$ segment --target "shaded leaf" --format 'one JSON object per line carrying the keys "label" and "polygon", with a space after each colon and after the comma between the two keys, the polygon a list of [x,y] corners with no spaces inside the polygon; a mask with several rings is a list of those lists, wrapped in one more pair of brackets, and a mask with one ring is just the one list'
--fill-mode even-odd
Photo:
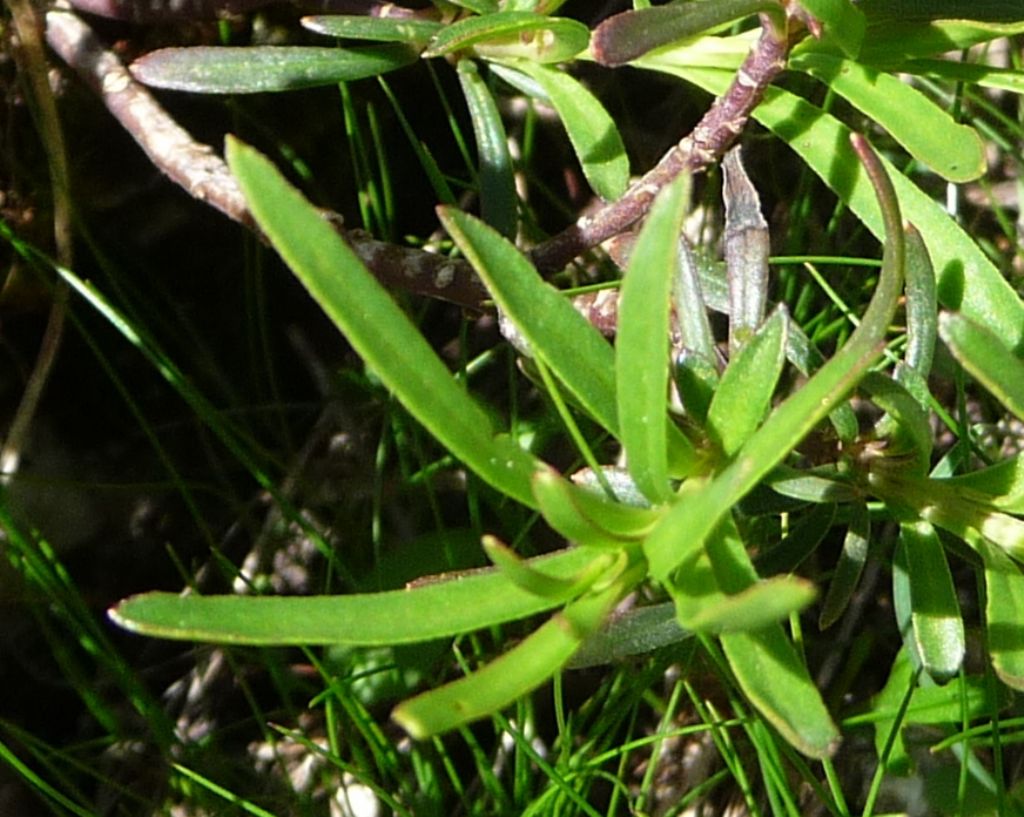
{"label": "shaded leaf", "polygon": [[515,236],[518,223],[518,200],[511,157],[504,125],[497,105],[486,83],[471,60],[463,59],[458,62],[458,75],[472,123],[477,146],[481,212],[484,221],[504,236],[511,238]]}
{"label": "shaded leaf", "polygon": [[524,57],[543,62],[558,62],[572,58],[585,49],[589,41],[589,30],[582,23],[566,18],[555,18],[524,11],[502,11],[464,19],[443,27],[434,37],[423,57],[437,57],[471,48],[479,55],[494,58]]}
{"label": "shaded leaf", "polygon": [[420,48],[424,47],[443,25],[439,22],[420,19],[382,17],[375,17],[364,15],[312,15],[301,18],[301,23],[304,28],[326,36],[387,42],[401,42]]}
{"label": "shaded leaf", "polygon": [[132,75],[142,83],[154,87],[198,93],[237,94],[286,91],[377,76],[417,61],[417,51],[404,46],[372,46],[348,49],[337,48],[276,46],[227,47],[198,46],[186,48],[169,48],[157,50],[138,59],[131,66]]}
{"label": "shaded leaf", "polygon": [[972,376],[976,379],[1011,412],[1019,418],[1024,419],[1024,361],[1009,349],[1003,337],[962,314],[943,312],[939,317],[939,334],[957,359]]}

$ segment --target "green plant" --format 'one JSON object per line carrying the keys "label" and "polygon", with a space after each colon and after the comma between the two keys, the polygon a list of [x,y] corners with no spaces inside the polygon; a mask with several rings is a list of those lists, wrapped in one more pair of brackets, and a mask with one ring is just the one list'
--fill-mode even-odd
{"label": "green plant", "polygon": [[[491,298],[529,370],[556,406],[585,466],[570,478],[538,459],[455,378],[381,283],[381,254],[354,232],[343,237],[265,158],[236,140],[228,147],[228,163],[255,223],[374,374],[450,453],[495,491],[536,512],[571,546],[529,561],[493,536],[482,543],[495,568],[480,574],[444,576],[394,592],[301,598],[143,594],[112,610],[119,624],[148,635],[234,644],[384,646],[451,637],[554,610],[553,615],[521,643],[465,677],[400,704],[393,717],[417,738],[437,735],[504,708],[572,662],[594,663],[696,636],[765,720],[804,755],[827,760],[840,736],[792,635],[816,589],[794,573],[834,527],[847,527],[846,538],[822,608],[822,626],[836,622],[857,588],[873,529],[891,521],[901,530],[893,574],[897,625],[906,644],[878,706],[880,767],[899,765],[899,719],[886,708],[909,685],[943,684],[942,704],[963,695],[962,712],[991,711],[1000,705],[964,667],[967,638],[946,554],[951,549],[983,579],[987,648],[998,677],[1012,689],[1024,688],[1024,642],[1016,624],[1024,601],[1022,481],[1019,457],[971,471],[961,450],[934,465],[929,378],[937,338],[1010,411],[1021,417],[1024,404],[1024,305],[982,249],[938,204],[830,112],[771,84],[785,66],[822,84],[891,136],[894,146],[951,183],[977,178],[985,168],[979,135],[893,73],[1021,88],[1018,73],[933,59],[934,55],[1024,30],[1018,14],[998,2],[919,18],[874,2],[697,1],[623,12],[591,31],[575,20],[554,16],[560,2],[447,2],[402,17],[322,16],[303,20],[314,33],[385,43],[351,48],[275,47],[169,49],[144,57],[132,67],[135,77],[153,86],[208,93],[279,91],[377,76],[424,59],[452,62],[474,126],[480,219],[458,209],[448,181],[424,149],[419,156],[440,202],[439,219],[455,245],[451,256],[431,256],[428,293],[473,306]],[[735,153],[725,159],[726,269],[698,262],[679,238],[688,202],[679,174],[707,168],[721,157],[751,117],[785,141],[885,245],[880,276],[858,327],[826,361],[782,305],[767,315],[767,236],[758,201]],[[509,87],[556,110],[586,179],[606,206],[525,254],[513,243],[525,222],[497,97]],[[617,125],[592,93],[559,64],[577,60],[636,67],[677,76],[720,96],[696,129],[634,185]],[[602,303],[572,298],[542,278],[604,240],[641,222],[617,295]],[[610,464],[578,428],[582,418],[622,445],[626,469]],[[640,586],[670,600],[617,616],[614,608]],[[707,319],[708,307],[729,315],[728,362],[724,362]],[[68,282],[116,322],[120,316],[100,295],[67,273]],[[611,302],[614,348],[592,325]],[[903,709],[910,721],[928,722],[917,690]],[[906,332],[886,345],[904,291]],[[853,396],[876,413],[862,429],[848,400]],[[760,29],[716,30],[760,13]],[[453,288],[471,272],[485,285]],[[653,643],[637,622],[662,628]],[[793,368],[808,379],[793,387]]]}
{"label": "green plant", "polygon": [[[632,503],[595,470],[599,490],[579,488],[541,465],[489,422],[349,249],[270,165],[244,147],[233,146],[228,157],[258,223],[329,316],[411,412],[464,463],[495,488],[540,512],[575,548],[535,564],[521,561],[495,539],[486,546],[498,572],[369,598],[285,599],[145,596],[120,604],[114,615],[124,625],[156,635],[247,643],[397,643],[448,636],[560,606],[562,611],[511,652],[481,671],[401,705],[394,716],[416,736],[436,734],[506,705],[561,667],[631,589],[649,577],[669,592],[684,630],[719,636],[732,672],[755,706],[796,746],[811,756],[826,757],[839,735],[779,622],[813,598],[804,580],[789,576],[815,542],[794,533],[754,564],[731,512],[765,479],[782,493],[819,503],[861,504],[875,496],[902,522],[913,643],[923,668],[942,681],[960,669],[965,637],[935,524],[970,542],[985,567],[991,654],[1002,680],[1020,687],[1023,642],[1008,633],[1024,580],[1008,557],[1021,546],[1020,523],[977,490],[965,501],[927,475],[931,445],[925,388],[937,323],[928,251],[944,265],[952,252],[971,267],[960,314],[944,319],[944,339],[979,368],[988,368],[970,316],[983,313],[1012,347],[1020,344],[1021,306],[1002,281],[974,248],[966,259],[953,226],[933,227],[932,202],[891,187],[880,164],[867,162],[885,224],[886,254],[875,297],[850,340],[803,385],[770,411],[784,362],[790,323],[782,310],[761,324],[765,282],[746,283],[754,298],[753,319],[733,331],[730,364],[712,376],[705,407],[674,417],[668,407],[670,296],[679,273],[677,239],[685,210],[681,186],[669,185],[647,217],[623,281],[614,351],[515,248],[482,222],[450,207],[441,209],[442,222],[519,334],[544,379],[624,444]],[[454,58],[476,124],[483,218],[507,236],[518,223],[504,130],[473,60],[496,63],[516,85],[532,80],[560,113],[590,184],[609,200],[625,193],[624,154],[610,117],[569,75],[543,66],[579,55],[589,38],[579,24],[526,9],[488,7],[449,25],[359,18],[316,19],[308,24],[321,33],[401,41],[393,67],[421,56]],[[971,129],[955,123],[926,98],[871,66],[847,60],[860,49],[861,12],[842,4],[807,4],[826,34],[791,56],[789,63],[824,81],[883,124],[918,158],[949,179],[971,179],[981,171],[980,141]],[[293,87],[298,72],[315,83],[380,73],[380,51],[331,54],[330,50],[297,49],[267,60],[246,50],[186,50],[146,57],[135,72],[148,83],[199,91],[243,91]],[[626,13],[599,28],[592,50],[599,60],[615,65],[646,53],[651,47],[629,27],[649,14],[682,19],[694,28],[670,29],[677,38],[759,10],[766,11],[764,37],[787,38],[785,16],[814,20],[795,6],[697,4]],[[843,419],[834,419],[845,453],[813,470],[777,471],[807,435],[855,389],[887,414],[865,437]],[[901,200],[912,222],[924,225],[907,238],[920,302],[908,309],[908,355],[895,378],[868,372],[879,357],[903,284],[904,240],[897,202]],[[807,125],[840,134],[841,126],[794,97],[771,92],[754,116],[807,119]],[[695,77],[684,65],[722,40],[709,38],[637,63]],[[841,163],[845,196],[858,211],[867,211],[853,165]],[[819,153],[827,139],[803,140],[805,158],[824,174],[838,162]],[[833,619],[857,583],[855,569],[831,590],[829,616]],[[710,338],[686,338],[685,346],[713,365]],[[979,22],[956,45],[1004,31]],[[697,295],[676,309],[702,315],[707,307]],[[749,264],[729,271],[731,286],[751,278]],[[749,305],[732,302],[731,315],[751,314]],[[698,77],[725,76],[718,65]],[[1002,363],[1021,366],[1009,349]]]}

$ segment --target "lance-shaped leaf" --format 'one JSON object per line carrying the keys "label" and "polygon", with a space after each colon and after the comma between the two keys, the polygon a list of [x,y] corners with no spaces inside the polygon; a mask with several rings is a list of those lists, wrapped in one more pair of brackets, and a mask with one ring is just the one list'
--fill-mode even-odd
{"label": "lance-shaped leaf", "polygon": [[1012,688],[1020,690],[1024,689],[1024,577],[1015,563],[998,548],[981,541],[978,545],[985,564],[986,607],[985,612],[988,647],[995,670],[1002,681]]}
{"label": "lance-shaped leaf", "polygon": [[521,57],[543,62],[560,62],[574,57],[586,48],[589,41],[589,30],[580,22],[566,18],[549,17],[531,12],[512,10],[467,18],[443,27],[433,38],[424,56],[437,57],[472,48],[476,54],[493,58],[508,58]]}
{"label": "lance-shaped leaf", "polygon": [[685,215],[685,191],[681,180],[676,180],[658,196],[636,242],[620,292],[618,329],[615,349],[618,414],[620,418],[620,438],[625,449],[629,471],[644,494],[653,503],[665,503],[670,497],[667,450],[669,357],[669,313],[671,292],[678,268],[678,239]]}
{"label": "lance-shaped leaf", "polygon": [[884,71],[818,52],[807,51],[791,57],[790,66],[814,76],[882,126],[915,158],[949,181],[964,182],[978,178],[985,170],[984,146],[979,135],[972,127],[957,123],[949,114],[921,92]]}
{"label": "lance-shaped leaf", "polygon": [[839,733],[805,665],[780,625],[774,625],[760,630],[722,634],[721,641],[723,651],[742,691],[768,721],[794,746],[809,757],[826,758],[833,754],[840,740]]}
{"label": "lance-shaped leaf", "polygon": [[901,541],[910,596],[911,625],[914,643],[924,669],[937,681],[946,681],[960,670],[965,652],[964,628],[953,582],[942,546],[932,526],[924,521],[901,524]]}
{"label": "lance-shaped leaf", "polygon": [[905,295],[906,299],[907,343],[904,358],[905,365],[924,381],[930,373],[937,333],[938,309],[935,275],[928,250],[918,230],[911,225],[906,232]]}
{"label": "lance-shaped leaf", "polygon": [[688,3],[638,9],[621,13],[608,18],[595,29],[592,37],[591,52],[598,63],[608,66],[622,65],[660,46],[676,41],[692,38],[708,30],[762,11],[780,11],[779,0],[695,0]]}
{"label": "lance-shaped leaf", "polygon": [[[519,587],[498,569],[434,577],[407,589],[366,594],[300,597],[208,596],[149,593],[125,599],[109,612],[113,620],[127,629],[147,635],[173,639],[249,645],[288,645],[343,644],[372,646],[425,641],[460,634],[553,609],[578,595],[578,588],[567,585],[563,595],[540,596]],[[528,561],[529,568],[543,573],[555,580],[571,581],[605,555],[591,550],[573,549]]]}
{"label": "lance-shaped leaf", "polygon": [[845,398],[882,351],[882,344],[902,290],[904,254],[902,226],[897,202],[889,179],[862,137],[858,149],[878,194],[886,224],[886,235],[882,272],[875,292],[859,325],[845,345],[801,388],[775,409],[724,469],[698,491],[678,501],[644,543],[653,577],[663,581],[680,561],[699,545],[730,509],[776,466],[809,431]]}
{"label": "lance-shaped leaf", "polygon": [[407,408],[441,442],[488,483],[526,505],[534,505],[529,480],[539,462],[507,436],[495,436],[489,416],[457,382],[414,325],[319,212],[298,191],[287,183],[272,163],[252,149],[230,138],[227,158],[257,222],[292,271],[361,356]]}
{"label": "lance-shaped leaf", "polygon": [[[588,636],[597,630],[622,596],[630,582],[625,580],[573,602],[510,651],[468,676],[403,702],[392,712],[392,718],[415,738],[423,738],[442,733],[500,710],[545,682],[568,661]],[[631,581],[639,580],[639,575],[632,575]]]}
{"label": "lance-shaped leaf", "polygon": [[551,469],[542,469],[535,474],[532,484],[541,513],[551,527],[576,544],[620,547],[626,542],[639,539],[654,525],[660,515],[658,511],[609,501],[602,493],[575,485]]}
{"label": "lance-shaped leaf", "polygon": [[377,41],[406,43],[418,48],[423,48],[442,26],[440,22],[422,19],[379,17],[363,15],[313,15],[301,18],[301,24],[307,29],[326,36]]}
{"label": "lance-shaped leaf", "polygon": [[785,360],[786,330],[789,324],[788,314],[781,304],[769,320],[750,338],[730,361],[723,374],[708,411],[707,420],[708,431],[726,457],[732,457],[756,430],[766,415]]}
{"label": "lance-shaped leaf", "polygon": [[[726,656],[741,689],[763,716],[797,749],[811,757],[828,757],[839,741],[839,734],[802,660],[778,623],[756,629],[723,632],[720,638]],[[708,539],[705,553],[682,567],[669,587],[679,612],[692,611],[694,620],[712,621],[716,606],[722,614],[721,625],[730,630],[728,613],[735,615],[732,625],[755,623],[761,616],[754,602],[769,606],[773,614],[782,612],[786,601],[797,606],[791,612],[813,599],[814,591],[805,582],[788,577],[771,581],[759,581],[732,517],[727,515]],[[688,587],[693,591],[693,599],[684,598]],[[689,615],[679,617],[685,628]],[[703,563],[710,563],[710,569],[701,570]],[[772,599],[772,590],[780,595]]]}
{"label": "lance-shaped leaf", "polygon": [[483,220],[505,237],[515,237],[518,223],[518,201],[511,157],[504,127],[497,105],[486,83],[471,60],[463,59],[458,62],[458,75],[470,115],[477,144],[481,211]]}
{"label": "lance-shaped leaf", "polygon": [[853,5],[847,0],[801,0],[800,4],[822,26],[826,40],[834,41],[847,56],[854,58],[859,54],[865,35],[866,21],[859,8]]}
{"label": "lance-shaped leaf", "polygon": [[612,615],[603,627],[588,637],[567,664],[568,669],[583,668],[616,662],[630,656],[646,653],[690,638],[693,634],[679,626],[672,602],[636,608]]}
{"label": "lance-shaped leaf", "polygon": [[1014,353],[1000,335],[960,314],[944,312],[939,317],[939,333],[953,354],[966,370],[993,394],[1005,407],[1019,418],[1024,419],[1024,361]]}
{"label": "lance-shaped leaf", "polygon": [[[536,270],[516,248],[479,220],[453,208],[441,207],[438,212],[443,224],[485,283],[501,309],[519,330],[534,354],[539,355],[584,409],[610,433],[619,436],[619,421],[616,404],[615,357],[613,349],[591,324],[577,312],[563,295],[541,279]],[[669,425],[667,435],[669,462],[680,471],[696,459],[692,447],[681,431]]]}
{"label": "lance-shaped leaf", "polygon": [[622,139],[614,121],[594,95],[578,81],[567,73],[530,60],[516,60],[509,63],[538,84],[561,120],[586,178],[594,191],[603,198],[610,201],[617,199],[624,193],[629,181],[629,162]]}
{"label": "lance-shaped leaf", "polygon": [[521,333],[533,355],[539,355],[584,409],[609,432],[618,434],[618,419],[615,402],[614,353],[611,346],[559,291],[544,281],[526,258],[511,244],[479,220],[454,208],[443,207],[438,210],[442,223],[478,273],[503,312]]}
{"label": "lance-shaped leaf", "polygon": [[836,622],[846,609],[858,585],[868,556],[870,536],[870,517],[867,506],[863,499],[850,504],[850,517],[841,553],[824,600],[819,618],[819,627],[824,630]]}
{"label": "lance-shaped leaf", "polygon": [[488,557],[497,568],[505,574],[514,585],[533,595],[551,598],[561,601],[577,597],[587,590],[600,575],[607,573],[616,561],[616,555],[611,553],[603,554],[589,563],[576,575],[566,578],[552,575],[531,565],[529,560],[524,559],[494,536],[484,535],[482,542],[483,547]]}
{"label": "lance-shaped leaf", "polygon": [[131,67],[132,74],[142,83],[154,87],[198,93],[238,94],[287,91],[373,77],[415,62],[418,55],[414,49],[399,45],[344,49],[338,48],[276,46],[225,47],[205,46],[160,49],[136,60]]}

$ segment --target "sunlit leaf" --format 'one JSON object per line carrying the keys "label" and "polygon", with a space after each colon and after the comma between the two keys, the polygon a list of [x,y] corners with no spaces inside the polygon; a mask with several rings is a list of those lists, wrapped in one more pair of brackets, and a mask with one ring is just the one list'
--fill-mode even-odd
{"label": "sunlit leaf", "polygon": [[539,463],[510,438],[494,434],[489,416],[454,378],[410,320],[314,206],[284,180],[272,163],[255,151],[234,140],[228,140],[228,160],[257,222],[292,270],[327,315],[412,414],[450,450],[489,483],[528,506],[534,505],[529,479]]}
{"label": "sunlit leaf", "polygon": [[839,743],[839,734],[802,660],[779,624],[759,630],[723,634],[720,642],[741,690],[761,713],[792,745],[810,757],[825,758],[833,754]]}
{"label": "sunlit leaf", "polygon": [[669,314],[671,290],[678,270],[678,242],[685,214],[684,187],[677,180],[658,196],[636,242],[620,292],[618,329],[615,348],[617,396],[621,440],[625,449],[629,471],[640,488],[652,502],[666,502],[670,495],[668,476],[667,427],[669,365]]}
{"label": "sunlit leaf", "polygon": [[956,122],[951,115],[918,90],[883,71],[819,52],[807,51],[791,56],[790,67],[804,71],[824,82],[834,91],[881,125],[915,158],[949,181],[964,182],[976,179],[984,173],[986,166],[983,142],[974,128]]}
{"label": "sunlit leaf", "polygon": [[965,652],[964,628],[953,582],[942,546],[932,526],[925,521],[901,524],[901,543],[903,548],[910,591],[911,621],[914,641],[924,669],[936,680],[946,681],[960,670]]}
{"label": "sunlit leaf", "polygon": [[962,314],[943,312],[939,317],[939,334],[957,359],[971,375],[975,378],[1010,411],[1019,418],[1024,419],[1024,360],[1016,355],[1007,345],[1006,339],[986,326],[979,324]]}
{"label": "sunlit leaf", "polygon": [[434,37],[423,56],[436,57],[472,48],[477,55],[493,58],[505,58],[522,57],[544,62],[557,62],[569,59],[585,49],[589,41],[589,30],[580,22],[566,18],[549,17],[525,11],[503,11],[464,19],[443,27]]}
{"label": "sunlit leaf", "polygon": [[301,18],[301,24],[307,29],[326,36],[387,42],[396,42],[407,43],[416,47],[424,47],[443,25],[439,22],[430,20],[390,17],[376,17],[365,15],[313,15]]}
{"label": "sunlit leaf", "polygon": [[765,418],[785,360],[786,331],[788,324],[788,314],[781,305],[729,363],[722,376],[709,408],[707,418],[708,431],[721,448],[724,455],[730,458],[747,441]]}
{"label": "sunlit leaf", "polygon": [[[561,597],[544,597],[525,591],[496,569],[437,577],[408,589],[377,593],[327,596],[209,596],[148,593],[126,599],[111,610],[110,616],[123,627],[146,635],[175,639],[251,645],[301,645],[324,644],[383,645],[424,641],[468,632],[553,609],[573,597],[571,593]],[[573,549],[528,561],[531,568],[557,579],[570,580],[603,555],[581,549]]]}
{"label": "sunlit leaf", "polygon": [[629,161],[616,124],[601,104],[585,86],[565,72],[528,60],[516,60],[511,64],[538,84],[562,121],[585,176],[593,189],[599,196],[610,201],[619,198],[627,187],[629,178]]}

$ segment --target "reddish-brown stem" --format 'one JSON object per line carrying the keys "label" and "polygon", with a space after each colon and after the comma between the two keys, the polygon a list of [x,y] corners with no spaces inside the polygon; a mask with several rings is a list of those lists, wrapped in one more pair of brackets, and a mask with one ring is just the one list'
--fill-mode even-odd
{"label": "reddish-brown stem", "polygon": [[[104,48],[88,25],[73,12],[52,11],[47,14],[47,43],[101,98],[108,109],[143,149],[154,165],[194,197],[214,207],[232,219],[255,230],[255,224],[236,181],[223,160],[210,146],[198,142],[173,119],[144,86],[136,81],[114,53]],[[488,296],[486,290],[465,261],[454,261],[439,255],[377,241],[358,230],[340,231],[370,270],[388,287],[452,302],[468,308],[480,309]]]}
{"label": "reddish-brown stem", "polygon": [[668,152],[652,170],[631,186],[622,198],[605,206],[596,213],[582,218],[573,225],[534,249],[530,257],[538,269],[549,272],[559,270],[582,253],[623,232],[644,217],[658,192],[682,172],[698,172],[719,159],[742,131],[751,113],[761,100],[767,87],[784,69],[790,45],[788,32],[780,29],[769,15],[761,15],[762,33],[757,43],[738,70],[727,92],[717,99],[692,132]]}

